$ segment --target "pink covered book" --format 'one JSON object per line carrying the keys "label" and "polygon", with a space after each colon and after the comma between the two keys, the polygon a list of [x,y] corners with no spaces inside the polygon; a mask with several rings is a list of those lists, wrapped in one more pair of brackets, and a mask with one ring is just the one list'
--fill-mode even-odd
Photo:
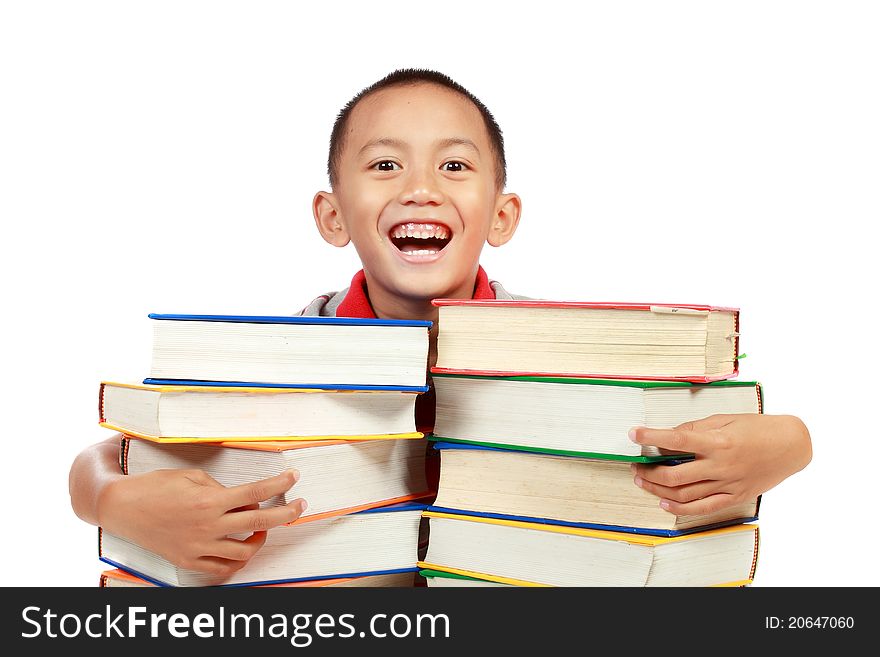
{"label": "pink covered book", "polygon": [[735,377],[739,371],[739,308],[694,304],[596,302],[539,300],[473,300],[437,299],[432,302],[439,308],[438,329],[438,357],[433,372],[506,376],[559,376],[708,382]]}

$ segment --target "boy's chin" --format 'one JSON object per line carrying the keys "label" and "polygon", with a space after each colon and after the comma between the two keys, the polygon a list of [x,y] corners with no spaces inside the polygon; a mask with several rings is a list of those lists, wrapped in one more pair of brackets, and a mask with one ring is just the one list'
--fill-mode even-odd
{"label": "boy's chin", "polygon": [[[399,294],[408,298],[413,301],[422,301],[429,302],[435,299],[444,298],[450,298],[462,294],[459,290],[462,286],[456,286],[454,282],[447,280],[442,277],[425,272],[420,275],[408,276],[402,283],[397,286]],[[472,290],[468,289],[466,297],[471,298]]]}

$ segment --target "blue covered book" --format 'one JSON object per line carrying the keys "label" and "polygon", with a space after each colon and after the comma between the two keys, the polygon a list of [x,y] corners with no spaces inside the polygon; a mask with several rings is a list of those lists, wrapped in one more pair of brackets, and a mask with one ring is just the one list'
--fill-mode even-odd
{"label": "blue covered book", "polygon": [[425,391],[430,321],[309,317],[150,314],[153,324],[153,344],[150,376],[144,382],[149,384],[174,383],[204,384],[208,382],[222,382],[226,385],[304,386],[311,388],[344,388]]}
{"label": "blue covered book", "polygon": [[[103,562],[131,573],[149,582],[162,586],[254,586],[264,584],[322,579],[336,579],[388,573],[417,571],[420,516],[427,507],[423,504],[407,502],[351,513],[312,520],[304,519],[269,531],[266,543],[244,567],[225,580],[206,574],[178,567],[160,556],[132,542],[99,529],[99,557]],[[242,540],[247,534],[230,536]]]}

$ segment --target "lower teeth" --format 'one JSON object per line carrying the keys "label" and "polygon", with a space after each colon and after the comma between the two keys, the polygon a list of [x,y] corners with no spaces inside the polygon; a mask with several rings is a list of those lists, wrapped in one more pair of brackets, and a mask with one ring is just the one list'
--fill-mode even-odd
{"label": "lower teeth", "polygon": [[424,249],[420,250],[416,250],[403,252],[407,255],[414,255],[418,256],[427,255],[433,255],[438,252],[435,250],[431,250]]}

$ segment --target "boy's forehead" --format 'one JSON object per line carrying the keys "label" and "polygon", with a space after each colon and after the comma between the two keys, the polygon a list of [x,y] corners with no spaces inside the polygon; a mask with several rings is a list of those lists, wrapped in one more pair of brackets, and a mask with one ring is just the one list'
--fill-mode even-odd
{"label": "boy's forehead", "polygon": [[356,156],[363,147],[378,140],[394,141],[412,145],[424,142],[447,143],[451,140],[467,140],[473,142],[481,153],[488,153],[490,145],[487,131],[480,112],[469,99],[453,91],[436,85],[421,84],[386,88],[362,99],[353,109],[348,121],[345,150],[349,156]]}

